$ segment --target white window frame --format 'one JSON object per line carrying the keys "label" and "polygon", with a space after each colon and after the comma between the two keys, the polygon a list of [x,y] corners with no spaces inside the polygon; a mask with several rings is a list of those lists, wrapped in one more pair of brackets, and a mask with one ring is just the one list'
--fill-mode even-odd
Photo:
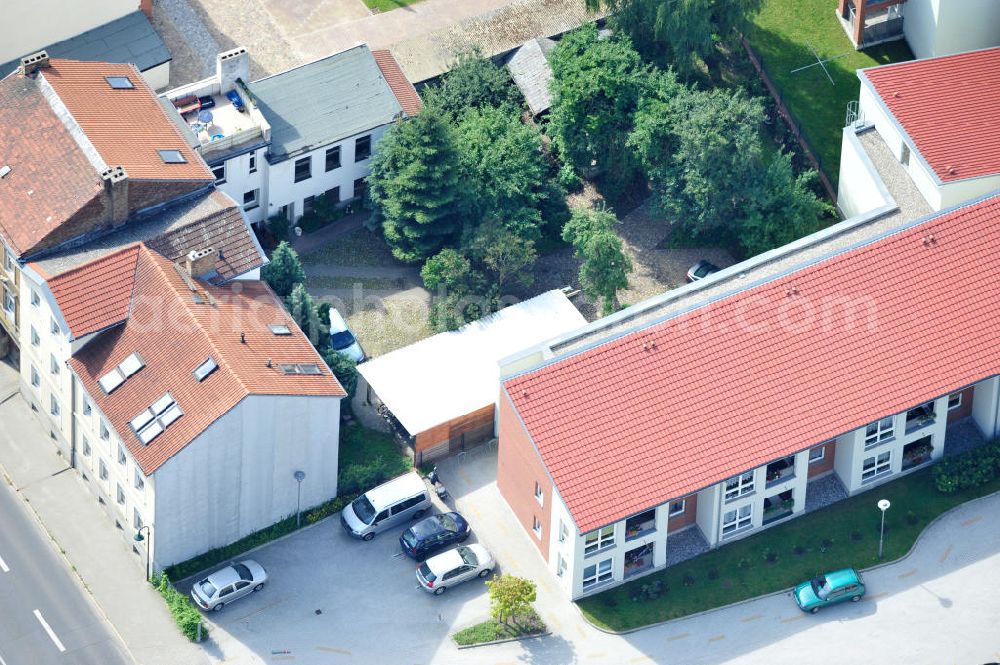
{"label": "white window frame", "polygon": [[40,388],[40,375],[36,367],[32,364],[30,368],[30,381],[32,386],[36,388]]}
{"label": "white window frame", "polygon": [[250,152],[249,155],[249,165],[248,174],[253,174],[257,172],[256,152]]}
{"label": "white window frame", "polygon": [[821,444],[823,445],[813,447],[809,451],[809,457],[808,461],[810,465],[811,464],[821,461],[825,459],[826,444]]}
{"label": "white window frame", "polygon": [[540,483],[535,482],[534,494],[535,498],[540,505],[544,505],[544,494]]}
{"label": "white window frame", "polygon": [[753,470],[725,480],[724,497],[726,503],[751,494],[755,491],[755,475]]}
{"label": "white window frame", "polygon": [[50,395],[50,414],[54,417],[59,417],[61,412],[61,408],[58,400],[55,395]]}
{"label": "white window frame", "polygon": [[[259,207],[260,203],[260,191],[258,187],[254,189],[244,193],[243,209],[248,211]],[[253,197],[251,201],[247,202],[246,198],[248,194],[253,194]]]}
{"label": "white window frame", "polygon": [[38,308],[40,304],[40,297],[37,291],[30,289],[31,296],[30,294],[30,301],[33,308]]}
{"label": "white window frame", "polygon": [[106,441],[110,441],[110,427],[108,423],[102,418],[100,426],[100,436],[102,440]]}
{"label": "white window frame", "polygon": [[537,516],[533,516],[533,524],[532,529],[534,533],[535,533],[537,537],[541,538],[542,532],[542,524],[540,520],[539,520]]}
{"label": "white window frame", "polygon": [[81,398],[83,401],[82,412],[84,416],[88,416],[92,415],[93,406],[90,400],[85,396]]}
{"label": "white window frame", "polygon": [[138,531],[142,528],[144,524],[140,513],[136,507],[133,507],[133,530]]}
{"label": "white window frame", "polygon": [[562,577],[565,573],[568,566],[568,563],[565,557],[560,553],[557,556],[557,569],[556,571],[557,577]]}
{"label": "white window frame", "polygon": [[81,446],[82,450],[82,454],[86,457],[88,457],[91,455],[92,449],[89,441],[86,435],[82,435],[82,442]]}
{"label": "white window frame", "polygon": [[615,544],[615,528],[613,524],[588,533],[584,537],[584,549],[585,555],[592,554],[614,546]]}
{"label": "white window frame", "polygon": [[[865,458],[862,463],[862,470],[861,477],[862,483],[869,482],[891,473],[892,455],[892,450],[887,450],[877,455]],[[871,462],[871,467],[866,470],[866,466]]]}
{"label": "white window frame", "polygon": [[9,314],[14,314],[16,310],[16,301],[13,292],[8,287],[4,286],[3,289],[3,309]]}
{"label": "white window frame", "polygon": [[99,460],[99,479],[104,481],[108,480],[109,474],[107,464],[103,458]]}
{"label": "white window frame", "polygon": [[721,527],[721,532],[723,539],[751,527],[753,518],[753,503],[748,503],[724,512],[722,516]]}
{"label": "white window frame", "polygon": [[[227,180],[227,166],[225,162],[221,164],[210,168],[211,168],[216,185],[226,184]],[[219,169],[223,170],[222,171],[222,175],[220,176],[215,172]]]}
{"label": "white window frame", "polygon": [[[678,501],[673,501],[668,504],[668,517],[673,517],[681,515],[685,513],[686,509],[686,499],[682,499]],[[675,509],[674,506],[679,503],[680,505],[679,509]]]}
{"label": "white window frame", "polygon": [[134,486],[136,490],[143,491],[145,483],[145,479],[142,473],[137,466],[134,473]]}
{"label": "white window frame", "polygon": [[56,376],[60,374],[60,370],[59,363],[54,354],[50,354],[50,373]]}
{"label": "white window frame", "polygon": [[124,489],[120,483],[116,483],[116,501],[119,505],[124,507],[126,504],[126,494]]}
{"label": "white window frame", "polygon": [[4,256],[4,267],[7,273],[13,275],[14,273],[14,256],[12,252],[8,249],[5,246],[3,250]]}
{"label": "white window frame", "polygon": [[963,391],[958,391],[960,392],[953,393],[948,396],[947,411],[952,411],[957,409],[961,407],[963,402]]}
{"label": "white window frame", "polygon": [[610,557],[583,568],[583,574],[582,587],[586,589],[608,581],[612,580],[614,575],[613,570],[613,561]]}
{"label": "white window frame", "polygon": [[57,322],[54,317],[50,317],[50,333],[53,335],[59,335],[61,332],[61,328]]}
{"label": "white window frame", "polygon": [[876,447],[893,439],[895,435],[895,416],[887,416],[867,425],[865,431],[865,448],[866,450]]}
{"label": "white window frame", "polygon": [[568,538],[568,528],[564,522],[560,519],[559,528],[559,533],[558,538],[559,542],[565,542]]}
{"label": "white window frame", "polygon": [[34,325],[30,325],[30,337],[31,345],[36,348],[40,346],[40,337]]}
{"label": "white window frame", "polygon": [[118,450],[117,461],[121,466],[125,466],[127,462],[127,456],[124,445],[122,443],[118,443]]}

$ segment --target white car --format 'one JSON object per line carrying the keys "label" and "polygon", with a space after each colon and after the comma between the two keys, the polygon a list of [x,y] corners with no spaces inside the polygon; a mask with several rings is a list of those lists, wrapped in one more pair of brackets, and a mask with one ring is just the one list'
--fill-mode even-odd
{"label": "white car", "polygon": [[485,578],[491,573],[496,563],[494,557],[480,544],[472,544],[459,547],[437,555],[428,559],[417,567],[416,574],[417,581],[425,591],[438,595],[442,594],[449,588],[473,578]]}
{"label": "white car", "polygon": [[191,591],[191,596],[197,606],[205,610],[219,611],[226,605],[244,596],[262,589],[268,578],[266,571],[260,564],[252,560],[245,560],[216,571],[205,578],[195,583]]}
{"label": "white car", "polygon": [[332,348],[336,351],[348,357],[358,363],[363,362],[366,358],[365,353],[353,334],[349,329],[343,317],[337,309],[331,307],[329,314],[330,320],[330,339]]}

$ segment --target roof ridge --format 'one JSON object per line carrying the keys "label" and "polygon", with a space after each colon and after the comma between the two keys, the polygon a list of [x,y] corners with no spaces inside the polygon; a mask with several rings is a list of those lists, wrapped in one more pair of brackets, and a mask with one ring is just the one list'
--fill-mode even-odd
{"label": "roof ridge", "polygon": [[109,166],[89,137],[50,82],[45,77],[44,69],[40,69],[37,78],[40,92],[46,100],[55,115],[62,123],[70,135],[95,169],[99,177]]}

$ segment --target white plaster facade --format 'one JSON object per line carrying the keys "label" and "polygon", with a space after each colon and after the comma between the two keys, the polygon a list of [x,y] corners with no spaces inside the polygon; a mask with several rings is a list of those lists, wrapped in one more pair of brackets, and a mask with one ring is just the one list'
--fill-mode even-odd
{"label": "white plaster facade", "polygon": [[1000,45],[1000,4],[994,0],[908,0],[903,7],[903,29],[906,40],[917,59],[940,56]]}

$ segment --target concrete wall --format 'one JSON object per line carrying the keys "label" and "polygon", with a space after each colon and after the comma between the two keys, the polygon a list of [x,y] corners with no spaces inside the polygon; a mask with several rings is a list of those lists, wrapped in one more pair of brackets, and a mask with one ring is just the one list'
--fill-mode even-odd
{"label": "concrete wall", "polygon": [[891,197],[886,190],[878,173],[858,140],[856,131],[852,125],[843,129],[837,205],[845,219],[858,216],[889,204]]}
{"label": "concrete wall", "polygon": [[[225,161],[225,183],[215,185],[232,198],[237,204],[242,206],[249,222],[254,223],[264,221],[265,217],[268,182],[268,165],[264,157],[267,148],[262,147],[241,155],[236,156]],[[258,204],[254,207],[248,208],[243,205],[244,194],[255,189],[258,190]],[[252,155],[256,169],[254,173],[250,172],[251,159]],[[219,164],[212,163],[210,168],[215,168]]]}
{"label": "concrete wall", "polygon": [[993,377],[976,384],[974,390],[972,416],[981,433],[988,439],[992,439],[998,435],[998,402],[1000,402],[1000,377]]}
{"label": "concrete wall", "polygon": [[[295,220],[302,215],[303,199],[309,196],[319,196],[334,187],[340,186],[340,201],[349,201],[353,196],[353,186],[356,179],[366,177],[370,170],[370,159],[355,162],[355,139],[371,134],[372,140],[372,154],[374,154],[378,143],[388,126],[381,126],[341,141],[324,146],[310,152],[269,166],[268,180],[267,217],[276,214],[283,206],[293,204]],[[298,183],[294,182],[295,162],[306,157],[311,159],[311,177]],[[339,145],[341,149],[341,166],[329,172],[325,172],[325,158],[326,150]]]}
{"label": "concrete wall", "polygon": [[908,0],[903,7],[904,15],[903,27],[906,40],[917,59],[921,59],[935,56],[935,43],[940,14],[939,0]]}
{"label": "concrete wall", "polygon": [[0,63],[30,54],[56,42],[67,39],[126,15],[140,8],[140,0],[100,0],[96,2],[89,2],[58,0],[32,0],[28,2],[4,2],[4,28],[0,42]]}
{"label": "concrete wall", "polygon": [[947,55],[1000,45],[1000,3],[995,0],[909,0],[904,7],[904,31],[908,44],[918,59]]}
{"label": "concrete wall", "polygon": [[940,209],[954,206],[995,191],[1000,189],[1000,174],[950,182],[939,186],[940,194]]}
{"label": "concrete wall", "polygon": [[293,476],[295,470],[303,470],[308,475],[301,486],[301,506],[305,509],[336,496],[337,483],[340,398],[291,396],[254,396],[246,398],[156,471],[156,517],[154,562],[161,567],[184,560],[210,549],[230,543],[295,513],[297,484]]}
{"label": "concrete wall", "polygon": [[141,72],[143,76],[152,89],[158,91],[164,89],[169,85],[170,67],[170,61],[161,64]]}
{"label": "concrete wall", "polygon": [[[539,549],[544,560],[549,561],[549,550],[552,508],[551,498],[555,489],[537,452],[518,416],[509,397],[503,394],[500,401],[499,422],[500,439],[497,466],[497,487],[529,537]],[[534,491],[537,482],[543,489],[543,498],[541,503],[535,498]],[[541,521],[541,535],[534,533],[533,524],[536,518]]]}

